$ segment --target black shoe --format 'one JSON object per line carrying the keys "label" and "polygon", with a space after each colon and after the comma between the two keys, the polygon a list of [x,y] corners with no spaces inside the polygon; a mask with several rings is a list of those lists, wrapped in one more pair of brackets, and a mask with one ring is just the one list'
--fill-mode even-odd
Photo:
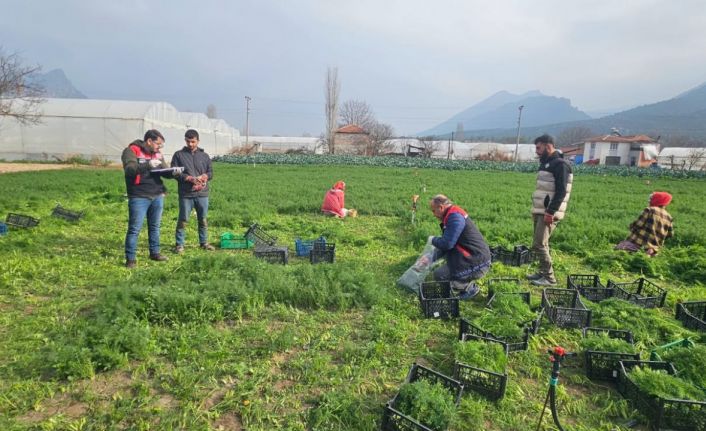
{"label": "black shoe", "polygon": [[165,256],[158,253],[159,254],[151,254],[149,257],[150,260],[157,261],[167,261],[168,259],[169,258]]}
{"label": "black shoe", "polygon": [[131,269],[132,269],[136,267],[136,260],[126,260],[125,265],[126,268]]}

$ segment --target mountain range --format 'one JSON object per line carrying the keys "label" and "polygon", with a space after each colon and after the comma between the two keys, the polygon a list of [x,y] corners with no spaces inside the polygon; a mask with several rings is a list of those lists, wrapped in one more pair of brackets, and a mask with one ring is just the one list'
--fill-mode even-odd
{"label": "mountain range", "polygon": [[54,69],[45,73],[35,73],[29,76],[28,77],[28,81],[43,88],[45,97],[56,98],[73,98],[84,99],[88,97],[74,87],[71,81],[67,77],[62,69]]}
{"label": "mountain range", "polygon": [[597,135],[610,133],[613,128],[618,129],[623,135],[645,134],[655,137],[687,137],[699,140],[706,139],[706,82],[670,99],[629,109],[599,118],[591,118],[585,113],[572,106],[568,99],[542,95],[539,91],[533,91],[520,95],[515,95],[502,91],[461,112],[448,120],[433,128],[419,133],[418,136],[433,135],[443,139],[450,137],[450,132],[455,131],[459,122],[463,124],[465,137],[496,138],[517,136],[517,128],[518,106],[523,105],[521,131],[522,136],[535,136],[545,133],[558,134],[568,128],[585,128]]}

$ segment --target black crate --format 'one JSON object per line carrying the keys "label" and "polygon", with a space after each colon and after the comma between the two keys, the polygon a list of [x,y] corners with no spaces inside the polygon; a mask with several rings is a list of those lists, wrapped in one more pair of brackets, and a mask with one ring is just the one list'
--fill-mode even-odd
{"label": "black crate", "polygon": [[463,317],[459,321],[459,340],[463,340],[464,335],[473,335],[481,337],[493,339],[507,345],[507,352],[513,352],[527,350],[528,348],[528,342],[531,329],[527,327],[524,328],[523,335],[522,337],[504,337],[496,336],[488,331],[484,330]]}
{"label": "black crate", "polygon": [[683,326],[693,330],[706,331],[706,301],[694,301],[688,302],[678,303],[676,307],[676,319],[682,322]]}
{"label": "black crate", "polygon": [[[639,353],[608,352],[588,350],[584,352],[586,374],[590,379],[612,381],[617,381],[619,367],[618,362],[621,360],[640,360]],[[629,331],[604,328],[587,327],[582,330],[583,338],[594,335],[606,334],[609,338],[621,339],[631,344],[634,342],[632,333]]]}
{"label": "black crate", "polygon": [[490,249],[491,253],[491,260],[494,262],[500,262],[506,265],[513,266],[519,266],[530,263],[533,259],[533,255],[528,247],[521,245],[517,245],[512,251],[501,246],[497,246]]}
{"label": "black crate", "polygon": [[632,282],[618,283],[608,280],[608,288],[614,288],[614,296],[631,302],[643,308],[652,308],[663,307],[666,299],[666,291],[648,280],[644,278],[640,278]]}
{"label": "black crate", "polygon": [[[397,398],[399,394],[396,394],[394,398],[385,405],[381,429],[383,431],[444,431],[442,430],[433,430],[419,422],[417,419],[409,417],[396,409]],[[404,383],[412,383],[423,378],[433,384],[440,383],[445,387],[453,394],[456,405],[459,403],[463,390],[463,386],[461,382],[423,366],[415,363],[410,370]]]}
{"label": "black crate", "polygon": [[276,238],[262,230],[258,224],[252,224],[248,229],[245,234],[245,238],[253,242],[256,247],[275,246],[276,242]]}
{"label": "black crate", "polygon": [[310,259],[310,263],[314,264],[321,263],[334,263],[335,259],[335,243],[330,243],[314,242],[311,250],[309,254]]}
{"label": "black crate", "polygon": [[288,247],[282,247],[276,246],[272,247],[269,246],[265,247],[256,247],[254,250],[254,256],[260,259],[262,259],[268,262],[273,263],[286,265],[288,262]]}
{"label": "black crate", "polygon": [[424,316],[428,318],[434,318],[447,319],[459,317],[459,299],[453,292],[448,282],[423,282],[420,288],[419,297],[420,303]]}
{"label": "black crate", "polygon": [[628,378],[627,371],[636,366],[646,366],[652,369],[665,370],[671,375],[675,375],[676,371],[671,363],[650,361],[619,361],[619,367],[620,371],[618,376],[617,389],[635,408],[648,418],[651,430],[701,431],[706,430],[706,401],[694,401],[667,399],[652,395],[643,391]]}
{"label": "black crate", "polygon": [[9,213],[6,218],[5,224],[13,226],[23,228],[28,228],[37,226],[39,224],[39,220],[30,216],[13,213]]}
{"label": "black crate", "polygon": [[520,279],[515,277],[498,277],[496,278],[487,279],[484,283],[487,288],[487,299],[489,300],[493,295],[495,291],[494,286],[499,283],[513,283],[517,285],[518,291],[521,289],[520,283]]}
{"label": "black crate", "polygon": [[569,289],[561,289],[545,288],[542,292],[542,305],[550,321],[560,327],[566,327],[581,328],[590,326],[591,322],[591,310],[587,309],[581,301],[577,290]]}
{"label": "black crate", "polygon": [[74,211],[67,209],[63,207],[58,203],[52,212],[52,216],[73,222],[80,220],[84,215],[86,211]]}
{"label": "black crate", "polygon": [[601,283],[598,275],[576,274],[567,276],[567,289],[577,289],[583,297],[591,301],[598,302],[613,296],[613,288],[608,288]]}
{"label": "black crate", "polygon": [[[493,371],[487,370],[456,361],[454,368],[454,377],[464,385],[464,393],[468,393],[469,389],[493,401],[500,399],[504,396],[507,384],[507,373],[498,373]],[[504,347],[506,355],[508,355],[508,344],[491,338],[477,336],[469,334],[464,334],[461,342],[474,341],[497,343]]]}

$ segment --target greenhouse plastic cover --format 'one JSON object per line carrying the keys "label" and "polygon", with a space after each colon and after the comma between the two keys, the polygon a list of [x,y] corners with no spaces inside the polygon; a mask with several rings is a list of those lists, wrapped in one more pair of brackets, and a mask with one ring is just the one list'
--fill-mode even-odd
{"label": "greenhouse plastic cover", "polygon": [[40,124],[34,125],[22,125],[13,119],[4,119],[0,125],[0,158],[8,160],[26,159],[35,160],[46,160],[65,159],[75,155],[102,160],[119,161],[122,152],[128,144],[136,139],[142,139],[146,131],[153,128],[158,130],[166,137],[163,152],[167,161],[171,160],[171,155],[184,146],[184,132],[190,128],[196,129],[200,136],[200,146],[211,155],[227,154],[230,150],[240,146],[240,132],[219,119],[211,119],[200,113],[178,111],[173,105],[163,102],[80,99],[56,99],[48,98],[41,106]]}

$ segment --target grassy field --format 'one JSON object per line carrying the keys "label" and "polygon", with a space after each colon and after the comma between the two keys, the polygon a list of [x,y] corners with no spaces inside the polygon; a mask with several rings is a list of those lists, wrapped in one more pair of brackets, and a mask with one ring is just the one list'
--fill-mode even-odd
{"label": "grassy field", "polygon": [[[170,182],[162,228],[162,245],[170,260],[164,264],[147,260],[146,230],[141,234],[137,270],[123,269],[127,210],[122,172],[112,169],[0,174],[0,214],[15,212],[42,218],[38,228],[10,231],[0,242],[0,430],[89,430],[120,429],[375,430],[380,424],[383,403],[394,396],[414,361],[451,375],[459,323],[423,319],[417,298],[395,286],[395,280],[415,260],[428,235],[439,234],[438,224],[425,204],[435,193],[445,193],[469,212],[491,245],[529,244],[531,237],[530,201],[535,175],[527,173],[328,166],[231,165],[219,163],[214,166],[210,212],[211,238],[214,243],[222,232],[242,233],[255,221],[293,251],[295,237],[314,238],[323,235],[336,245],[336,264],[311,266],[307,260],[291,257],[289,266],[272,265],[256,260],[246,251],[205,252],[198,249],[195,218],[189,226],[185,255],[170,255],[177,212],[176,186]],[[659,320],[639,344],[645,358],[648,348],[690,334],[672,318],[676,301],[706,299],[706,188],[703,181],[590,175],[577,175],[566,220],[559,225],[552,242],[555,267],[562,286],[568,273],[600,274],[602,280],[632,281],[643,274],[668,291],[667,306],[651,317]],[[507,396],[495,404],[473,394],[464,396],[459,408],[461,422],[454,430],[535,430],[546,392],[549,368],[545,349],[558,344],[576,350],[581,332],[556,328],[546,320],[526,351],[512,354],[509,359]],[[572,430],[612,430],[638,416],[610,385],[587,380],[580,359],[567,364],[559,390],[562,420]],[[675,197],[668,209],[675,219],[675,236],[656,260],[611,250],[627,234],[627,225],[641,212],[652,190],[669,190]],[[347,206],[359,209],[359,218],[340,220],[323,217],[318,212],[324,192],[338,178],[347,181]],[[87,211],[86,218],[75,224],[48,216],[57,202],[70,209]],[[534,268],[494,265],[488,277],[524,276]],[[482,299],[462,303],[461,314],[471,319],[483,310]],[[422,202],[415,225],[410,223],[410,196],[420,193]],[[541,291],[527,286],[534,305],[539,303]],[[545,415],[544,429],[554,429],[549,415]]]}

